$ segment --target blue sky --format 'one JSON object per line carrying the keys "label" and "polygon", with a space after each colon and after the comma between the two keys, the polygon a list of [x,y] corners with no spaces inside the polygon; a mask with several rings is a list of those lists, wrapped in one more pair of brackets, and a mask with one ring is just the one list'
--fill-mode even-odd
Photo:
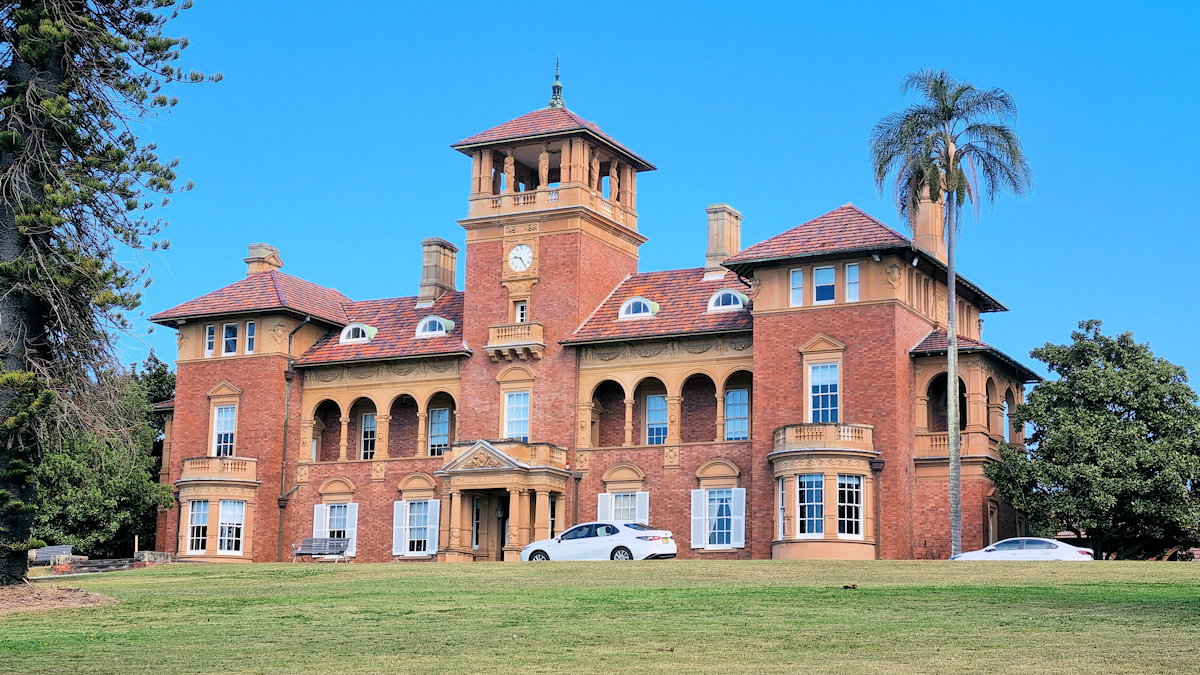
{"label": "blue sky", "polygon": [[[223,83],[175,87],[181,105],[142,130],[166,157],[181,157],[180,176],[197,184],[165,210],[172,249],[146,255],[154,282],[145,294],[145,316],[242,278],[246,244],[263,240],[281,248],[286,271],[362,299],[416,294],[420,239],[434,235],[461,244],[471,162],[448,144],[547,104],[556,50],[561,54],[565,103],[659,167],[638,179],[639,227],[651,240],[640,250],[642,271],[703,265],[706,204],[726,201],[744,213],[743,247],[849,202],[905,232],[888,199],[874,189],[867,149],[868,132],[879,118],[906,105],[897,88],[904,74],[920,68],[946,69],[957,78],[1010,91],[1021,110],[1016,125],[1034,169],[1034,191],[1023,199],[1004,197],[968,221],[960,242],[959,270],[1013,310],[985,316],[984,339],[1043,372],[1027,353],[1047,341],[1064,342],[1081,319],[1101,318],[1107,332],[1131,331],[1160,355],[1199,373],[1196,264],[1188,257],[1200,252],[1200,209],[1196,157],[1200,157],[1200,64],[1193,38],[1200,14],[1194,2],[1152,8],[1131,3],[975,3],[944,19],[931,6],[852,4],[647,3],[635,11],[616,3],[503,4],[270,2],[200,1],[171,27],[192,40],[181,65],[226,74]],[[173,330],[145,333],[122,340],[125,361],[140,359],[151,345],[166,359],[174,356]]]}

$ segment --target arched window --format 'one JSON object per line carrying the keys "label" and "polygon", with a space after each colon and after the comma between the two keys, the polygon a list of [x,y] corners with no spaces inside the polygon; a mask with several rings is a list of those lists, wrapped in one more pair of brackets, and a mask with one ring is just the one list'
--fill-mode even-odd
{"label": "arched window", "polygon": [[622,305],[619,312],[619,318],[623,319],[634,318],[646,318],[654,316],[658,312],[659,304],[641,297],[634,297],[625,301]]}
{"label": "arched window", "polygon": [[368,342],[376,333],[376,328],[360,323],[352,323],[344,328],[341,333],[340,339],[340,343],[344,344],[349,343],[363,343]]}
{"label": "arched window", "polygon": [[417,329],[416,333],[416,337],[423,337],[444,336],[453,328],[454,322],[438,316],[431,316],[422,320]]}
{"label": "arched window", "polygon": [[710,299],[708,305],[708,311],[732,311],[744,309],[748,299],[745,295],[730,289],[722,289],[713,295]]}

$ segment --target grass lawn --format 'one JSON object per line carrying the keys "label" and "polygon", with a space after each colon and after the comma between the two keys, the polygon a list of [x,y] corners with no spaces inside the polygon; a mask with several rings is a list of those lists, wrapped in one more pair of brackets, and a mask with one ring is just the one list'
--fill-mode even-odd
{"label": "grass lawn", "polygon": [[103,607],[0,615],[0,670],[82,672],[141,671],[166,672],[369,672],[496,671],[501,672],[610,671],[974,671],[1200,671],[1200,563],[953,563],[942,561],[829,562],[819,561],[651,561],[622,563],[465,564],[351,564],[173,565],[64,580],[60,583],[115,597],[119,603]]}

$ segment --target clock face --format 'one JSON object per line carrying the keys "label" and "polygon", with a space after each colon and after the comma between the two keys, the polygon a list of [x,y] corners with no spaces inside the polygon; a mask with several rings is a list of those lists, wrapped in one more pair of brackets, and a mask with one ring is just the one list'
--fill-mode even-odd
{"label": "clock face", "polygon": [[526,271],[531,265],[533,260],[533,249],[528,245],[524,244],[520,244],[511,249],[508,261],[510,268],[518,272]]}

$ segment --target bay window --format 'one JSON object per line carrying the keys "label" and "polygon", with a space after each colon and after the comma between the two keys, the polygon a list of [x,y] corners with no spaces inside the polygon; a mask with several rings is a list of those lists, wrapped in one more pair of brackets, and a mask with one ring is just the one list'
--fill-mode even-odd
{"label": "bay window", "polygon": [[863,538],[862,513],[863,501],[862,476],[856,475],[838,474],[838,532],[839,538],[846,538],[859,539]]}
{"label": "bay window", "polygon": [[202,554],[206,553],[209,502],[205,500],[194,500],[189,503],[189,521],[187,547],[188,554]]}
{"label": "bay window", "polygon": [[221,500],[220,504],[219,519],[218,554],[229,555],[242,555],[243,549],[243,532],[245,521],[245,501]]}
{"label": "bay window", "polygon": [[796,536],[800,538],[821,538],[824,533],[824,492],[823,488],[824,474],[815,474],[802,474],[796,475],[796,480],[798,496],[797,509],[797,527]]}

